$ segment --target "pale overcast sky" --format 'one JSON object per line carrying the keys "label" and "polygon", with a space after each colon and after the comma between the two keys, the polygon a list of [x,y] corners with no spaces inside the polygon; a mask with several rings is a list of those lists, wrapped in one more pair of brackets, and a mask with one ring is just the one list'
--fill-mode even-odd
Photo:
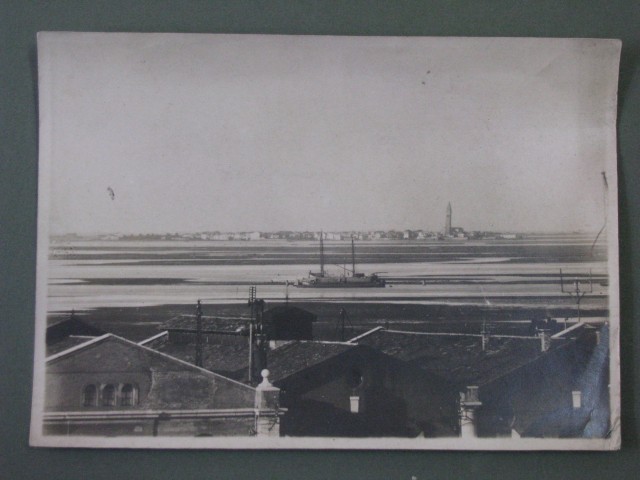
{"label": "pale overcast sky", "polygon": [[598,230],[603,223],[603,170],[615,183],[615,111],[619,44],[605,41],[573,40],[326,37],[134,34],[46,34],[39,37],[40,112],[43,119],[41,156],[51,167],[50,233],[220,231],[419,229],[442,230],[447,202],[453,205],[453,224],[471,230]]}

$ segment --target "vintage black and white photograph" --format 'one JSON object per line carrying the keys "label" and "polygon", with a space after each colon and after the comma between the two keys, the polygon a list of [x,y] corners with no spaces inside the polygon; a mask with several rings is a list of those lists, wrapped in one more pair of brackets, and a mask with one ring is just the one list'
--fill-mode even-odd
{"label": "vintage black and white photograph", "polygon": [[620,448],[619,318],[616,129],[619,41],[584,39],[369,37],[177,34],[57,33],[38,35],[39,155],[37,298],[31,446],[131,448],[343,448],[372,449],[610,450]]}

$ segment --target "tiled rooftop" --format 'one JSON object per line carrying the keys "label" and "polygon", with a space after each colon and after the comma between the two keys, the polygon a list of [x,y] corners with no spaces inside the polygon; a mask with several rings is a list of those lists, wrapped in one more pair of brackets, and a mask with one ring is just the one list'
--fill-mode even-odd
{"label": "tiled rooftop", "polygon": [[146,398],[141,398],[139,408],[143,409],[147,408],[156,409],[160,408],[179,409],[252,407],[255,393],[251,388],[220,375],[181,361],[156,350],[129,341],[111,334],[107,334],[84,342],[47,359],[47,374],[63,374],[69,371],[79,371],[96,376],[106,374],[111,375],[115,372],[120,375],[138,376],[142,378],[152,377],[151,388]]}
{"label": "tiled rooftop", "polygon": [[329,359],[337,356],[351,349],[357,348],[357,345],[351,345],[343,343],[327,342],[301,341],[292,341],[268,353],[267,367],[270,373],[270,379],[276,382],[298,372],[321,363]]}
{"label": "tiled rooftop", "polygon": [[[248,342],[236,345],[214,344],[202,344],[203,358],[203,368],[232,378],[239,379],[243,378],[243,370],[248,364],[249,351]],[[195,343],[178,344],[169,342],[157,342],[147,345],[147,346],[160,352],[195,365]]]}
{"label": "tiled rooftop", "polygon": [[[481,339],[477,336],[460,336],[428,335],[380,329],[357,340],[357,344],[369,346],[388,355],[407,362],[449,381],[462,388],[468,385],[483,385],[496,379],[515,369],[531,362],[543,355],[539,338],[509,338],[491,337],[486,351],[482,352]],[[552,343],[552,349],[567,341],[559,340]]]}
{"label": "tiled rooftop", "polygon": [[[304,369],[318,364],[358,346],[343,343],[331,342],[299,341],[290,341],[267,353],[267,367],[270,372],[270,381],[277,381]],[[216,372],[232,378],[243,379],[249,362],[248,342],[236,345],[210,344],[203,344],[203,367],[208,370]],[[195,363],[195,343],[180,344],[172,343],[164,336],[145,344],[145,346],[190,363]]]}
{"label": "tiled rooftop", "polygon": [[77,336],[71,335],[50,345],[47,345],[46,349],[46,353],[47,357],[58,353],[66,350],[77,345],[79,345],[88,341],[96,337],[90,336]]}
{"label": "tiled rooftop", "polygon": [[[246,328],[249,320],[240,318],[231,319],[227,319],[203,316],[202,321],[202,329],[203,333],[232,333]],[[196,331],[197,327],[196,322],[196,317],[193,315],[184,315],[170,319],[161,325],[159,329],[166,330],[179,330]]]}

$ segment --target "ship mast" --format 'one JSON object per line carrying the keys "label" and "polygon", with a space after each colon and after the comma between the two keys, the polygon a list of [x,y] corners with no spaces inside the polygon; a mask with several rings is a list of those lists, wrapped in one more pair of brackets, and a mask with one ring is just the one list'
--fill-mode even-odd
{"label": "ship mast", "polygon": [[355,261],[355,254],[354,239],[352,235],[351,237],[351,241],[352,259],[352,276],[356,277],[355,276],[356,274]]}

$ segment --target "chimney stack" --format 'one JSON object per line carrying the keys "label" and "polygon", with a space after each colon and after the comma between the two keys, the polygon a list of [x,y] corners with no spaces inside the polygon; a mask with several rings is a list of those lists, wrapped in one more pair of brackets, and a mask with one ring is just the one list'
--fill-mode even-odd
{"label": "chimney stack", "polygon": [[541,352],[546,352],[549,350],[551,343],[550,335],[550,331],[546,329],[542,329],[539,331],[539,335],[541,342]]}
{"label": "chimney stack", "polygon": [[271,384],[268,379],[269,374],[269,370],[265,369],[261,371],[262,381],[256,388],[255,401],[256,423],[256,434],[259,436],[270,436],[275,437],[279,436],[279,405],[280,389]]}
{"label": "chimney stack", "polygon": [[582,395],[581,391],[575,390],[573,391],[572,392],[572,405],[574,409],[580,409],[582,406]]}
{"label": "chimney stack", "polygon": [[359,413],[360,400],[360,396],[358,395],[354,395],[350,396],[350,409],[351,413]]}
{"label": "chimney stack", "polygon": [[477,438],[475,413],[476,409],[480,407],[482,403],[479,399],[478,386],[467,386],[466,392],[460,392],[460,408],[459,412],[460,432],[462,438]]}

